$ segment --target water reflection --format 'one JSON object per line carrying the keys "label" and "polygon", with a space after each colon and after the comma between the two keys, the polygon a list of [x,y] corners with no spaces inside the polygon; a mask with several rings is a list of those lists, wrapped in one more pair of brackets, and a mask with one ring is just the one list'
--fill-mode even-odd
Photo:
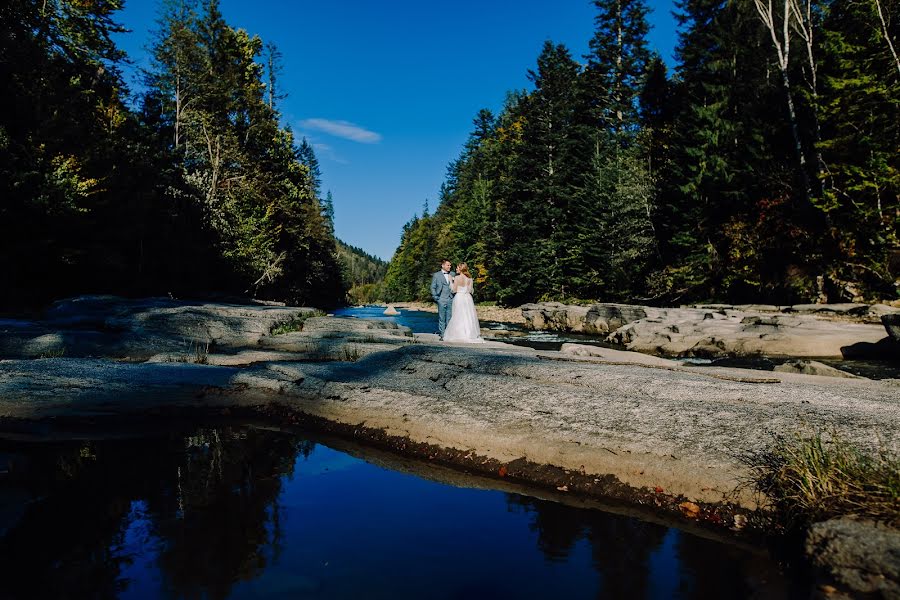
{"label": "water reflection", "polygon": [[174,598],[277,597],[547,597],[749,597],[765,591],[766,598],[784,589],[782,580],[769,561],[735,548],[628,517],[569,507],[516,494],[453,487],[378,467],[296,435],[247,427],[204,428],[187,435],[172,433],[143,439],[49,444],[0,444],[0,597],[21,598],[169,597]]}

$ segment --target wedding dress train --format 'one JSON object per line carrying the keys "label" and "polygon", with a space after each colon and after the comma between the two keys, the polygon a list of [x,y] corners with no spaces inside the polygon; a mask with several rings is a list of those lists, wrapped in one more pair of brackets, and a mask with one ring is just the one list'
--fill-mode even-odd
{"label": "wedding dress train", "polygon": [[458,287],[452,303],[451,319],[444,333],[444,341],[451,342],[484,343],[480,335],[480,326],[471,292],[472,288],[472,279],[467,279],[466,285]]}

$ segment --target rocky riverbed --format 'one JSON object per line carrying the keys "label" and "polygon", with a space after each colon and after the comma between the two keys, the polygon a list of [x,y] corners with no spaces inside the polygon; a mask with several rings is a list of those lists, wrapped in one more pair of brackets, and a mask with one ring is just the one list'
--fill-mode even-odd
{"label": "rocky riverbed", "polygon": [[38,320],[0,322],[0,414],[0,433],[13,436],[97,422],[103,418],[134,418],[186,412],[247,412],[303,423],[401,452],[496,477],[554,488],[560,491],[653,506],[717,527],[743,527],[742,512],[755,508],[757,499],[741,484],[749,474],[740,457],[765,447],[776,435],[791,436],[799,429],[834,430],[864,449],[900,446],[900,384],[894,380],[875,381],[718,368],[693,368],[628,352],[612,354],[570,346],[554,353],[496,343],[469,346],[438,343],[434,336],[416,335],[390,322],[314,316],[312,309],[92,297],[60,302]]}
{"label": "rocky riverbed", "polygon": [[850,358],[891,359],[900,358],[900,308],[886,305],[808,305],[781,307],[761,305],[703,305],[681,308],[663,308],[606,303],[587,306],[573,306],[550,302],[521,306],[526,328],[537,330],[567,331],[597,335],[607,342],[628,350],[663,356],[716,358],[731,357]]}

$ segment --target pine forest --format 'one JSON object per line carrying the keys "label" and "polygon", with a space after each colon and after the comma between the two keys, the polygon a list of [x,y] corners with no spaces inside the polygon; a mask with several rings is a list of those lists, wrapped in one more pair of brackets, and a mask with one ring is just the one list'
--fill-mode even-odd
{"label": "pine forest", "polygon": [[534,89],[511,91],[500,113],[479,111],[467,143],[448,169],[435,213],[425,210],[407,223],[384,285],[389,300],[426,299],[429,277],[442,257],[474,267],[479,299],[513,305],[536,301],[625,301],[659,304],[707,300],[786,303],[897,298],[900,275],[900,63],[894,43],[900,28],[900,7],[895,0],[682,0],[675,6],[680,35],[673,70],[648,48],[648,8],[644,0],[595,0],[595,28],[587,57],[574,56],[566,47],[547,41],[528,77]]}

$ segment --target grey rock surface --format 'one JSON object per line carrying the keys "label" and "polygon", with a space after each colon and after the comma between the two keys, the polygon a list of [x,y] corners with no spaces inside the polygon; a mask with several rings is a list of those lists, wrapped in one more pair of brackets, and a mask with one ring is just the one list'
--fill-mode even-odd
{"label": "grey rock surface", "polygon": [[194,354],[200,349],[234,349],[254,345],[276,325],[315,312],[312,308],[291,308],[263,303],[247,305],[177,301],[166,298],[128,299],[111,296],[83,296],[57,302],[48,309],[40,321],[0,320],[0,358],[81,357],[110,357],[143,360],[162,353],[179,353]]}
{"label": "grey rock surface", "polygon": [[657,487],[701,501],[719,501],[728,497],[752,507],[754,499],[747,491],[732,495],[745,472],[739,457],[742,451],[757,450],[770,442],[773,434],[791,435],[801,426],[838,430],[863,448],[882,443],[897,445],[900,434],[900,397],[895,386],[880,382],[780,374],[776,380],[736,369],[662,369],[654,366],[601,364],[559,353],[497,347],[434,345],[417,343],[363,356],[356,362],[262,362],[246,368],[183,364],[129,364],[81,359],[49,359],[33,361],[0,361],[0,420],[141,412],[159,406],[278,406],[346,425],[364,424],[390,435],[475,453],[506,462],[524,457],[532,461],[600,475],[609,473],[634,486]]}
{"label": "grey rock surface", "polygon": [[900,530],[870,521],[849,517],[843,517],[811,525],[805,544],[805,551],[808,558],[823,579],[833,581],[856,596],[865,594],[869,597],[895,599],[900,598]]}

